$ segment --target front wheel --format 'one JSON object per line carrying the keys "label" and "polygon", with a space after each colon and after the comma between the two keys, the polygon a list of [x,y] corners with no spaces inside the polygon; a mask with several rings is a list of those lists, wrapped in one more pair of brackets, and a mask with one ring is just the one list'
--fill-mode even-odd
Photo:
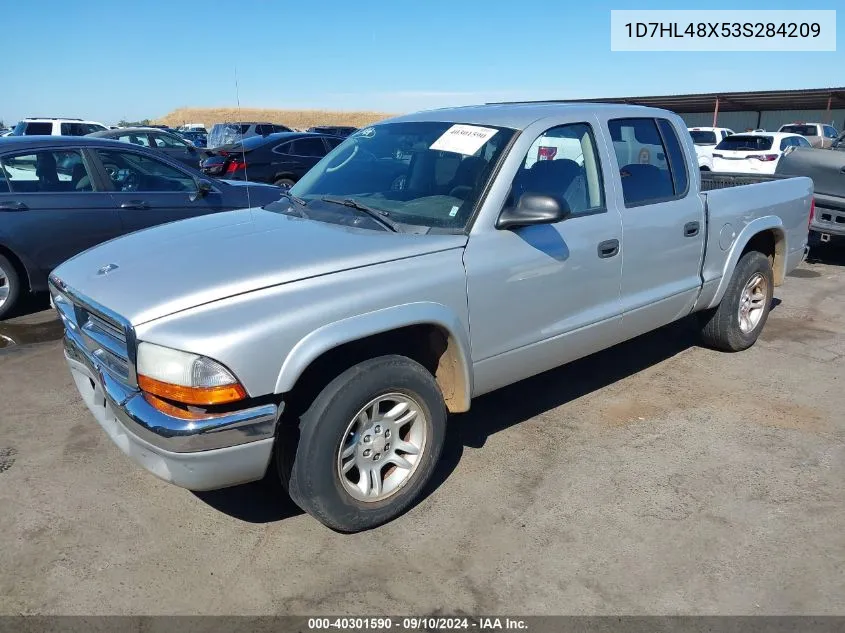
{"label": "front wheel", "polygon": [[277,454],[277,463],[288,472],[281,473],[292,499],[302,508],[330,528],[343,532],[355,532],[369,529],[395,518],[413,504],[432,475],[443,446],[447,414],[443,397],[433,376],[424,367],[407,357],[391,355],[364,361],[343,372],[322,390],[299,420],[299,437],[296,447],[285,446],[282,438],[276,443],[279,452],[291,451],[293,461]]}
{"label": "front wheel", "polygon": [[740,258],[724,296],[718,307],[701,314],[703,340],[710,346],[725,351],[740,351],[751,347],[760,335],[768,317],[772,301],[774,284],[772,267],[769,258],[761,252],[750,251]]}

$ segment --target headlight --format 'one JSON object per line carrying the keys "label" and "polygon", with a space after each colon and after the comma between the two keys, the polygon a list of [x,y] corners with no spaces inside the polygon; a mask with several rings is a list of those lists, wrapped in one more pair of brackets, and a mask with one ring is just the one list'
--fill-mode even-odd
{"label": "headlight", "polygon": [[244,399],[247,395],[245,390],[231,372],[218,362],[202,356],[143,342],[138,345],[137,364],[138,385],[146,393],[185,404],[196,405],[212,405],[229,403]]}

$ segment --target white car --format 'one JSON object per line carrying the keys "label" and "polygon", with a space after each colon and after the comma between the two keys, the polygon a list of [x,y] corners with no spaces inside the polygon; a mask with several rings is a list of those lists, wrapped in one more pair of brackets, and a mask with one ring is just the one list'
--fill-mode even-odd
{"label": "white car", "polygon": [[751,133],[734,134],[721,141],[715,148],[712,154],[713,171],[718,172],[764,174],[773,174],[782,155],[794,147],[811,147],[810,143],[802,136],[797,134],[774,132],[755,132]]}
{"label": "white car", "polygon": [[16,125],[12,134],[16,136],[35,135],[76,136],[83,136],[94,132],[106,130],[106,126],[98,122],[79,119],[57,118],[25,118]]}
{"label": "white car", "polygon": [[694,143],[700,169],[706,171],[713,169],[712,160],[712,152],[718,143],[734,133],[731,129],[716,127],[690,127],[688,130],[692,138]]}

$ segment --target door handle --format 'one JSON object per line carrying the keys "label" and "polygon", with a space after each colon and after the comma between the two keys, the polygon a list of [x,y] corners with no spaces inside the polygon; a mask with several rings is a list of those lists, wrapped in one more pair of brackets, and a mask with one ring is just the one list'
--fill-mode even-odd
{"label": "door handle", "polygon": [[599,258],[609,258],[615,256],[619,251],[619,240],[614,239],[601,242],[598,246],[598,254]]}
{"label": "door handle", "polygon": [[4,201],[0,203],[0,211],[22,211],[28,209],[27,205],[23,203],[16,201]]}
{"label": "door handle", "polygon": [[149,208],[149,204],[145,201],[137,200],[132,201],[128,201],[121,204],[120,207],[122,209],[132,209],[141,210]]}
{"label": "door handle", "polygon": [[699,232],[700,226],[699,222],[689,222],[684,225],[684,237],[691,237],[696,236]]}

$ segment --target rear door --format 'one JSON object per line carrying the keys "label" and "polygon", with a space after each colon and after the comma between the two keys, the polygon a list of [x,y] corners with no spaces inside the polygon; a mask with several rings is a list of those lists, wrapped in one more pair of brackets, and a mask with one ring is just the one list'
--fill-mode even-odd
{"label": "rear door", "polygon": [[295,181],[299,179],[328,153],[329,148],[321,136],[300,137],[280,144],[273,148],[273,164],[275,168],[277,178],[289,178]]}
{"label": "rear door", "polygon": [[145,152],[97,148],[92,153],[111,193],[124,231],[130,232],[168,222],[231,209],[226,206],[220,189],[214,186],[206,195],[198,196],[197,183],[193,174]]}
{"label": "rear door", "polygon": [[297,177],[301,177],[324,157],[328,153],[329,149],[328,145],[324,142],[323,137],[315,136],[313,137],[301,137],[293,142],[291,150],[291,154],[295,156],[300,166]]}
{"label": "rear door", "polygon": [[46,276],[54,268],[67,259],[91,247],[120,235],[122,228],[113,200],[98,180],[89,155],[78,148],[61,148],[7,152],[0,159],[5,176],[5,183],[0,174],[0,240],[27,258]]}
{"label": "rear door", "polygon": [[[674,320],[690,311],[700,288],[700,273],[704,249],[705,221],[703,204],[691,180],[691,167],[688,163],[678,134],[669,120],[660,118],[626,118],[609,120],[608,127],[615,151],[619,187],[615,188],[613,204],[620,210],[622,217],[624,267],[622,273],[622,327],[626,337],[634,336]],[[655,150],[666,158],[662,161],[648,161],[648,157]],[[637,162],[628,162],[632,156],[639,158]]]}

